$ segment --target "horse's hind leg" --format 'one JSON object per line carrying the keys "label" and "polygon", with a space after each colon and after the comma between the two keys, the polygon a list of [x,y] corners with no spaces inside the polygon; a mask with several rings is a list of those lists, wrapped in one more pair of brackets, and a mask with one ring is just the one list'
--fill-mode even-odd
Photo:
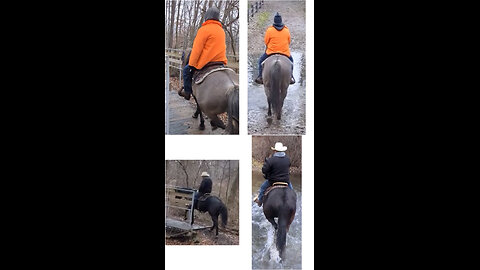
{"label": "horse's hind leg", "polygon": [[272,114],[271,109],[271,103],[269,99],[268,102],[268,115],[270,118]]}
{"label": "horse's hind leg", "polygon": [[197,118],[199,114],[200,116],[200,123],[199,128],[200,130],[204,130],[205,128],[203,115],[201,111],[200,106],[199,107],[197,99],[194,94],[193,96],[197,105],[197,108],[195,112],[192,116],[193,118]]}
{"label": "horse's hind leg", "polygon": [[219,119],[217,115],[209,115],[209,116],[211,120],[210,122],[212,126],[212,130],[214,130],[218,127],[225,129],[226,127],[222,120]]}
{"label": "horse's hind leg", "polygon": [[211,232],[215,227],[216,229],[216,235],[218,235],[218,215],[214,217],[214,216],[211,217],[213,222],[213,225],[210,230]]}
{"label": "horse's hind leg", "polygon": [[278,226],[273,217],[267,217],[267,219],[274,227],[276,231],[278,227]]}

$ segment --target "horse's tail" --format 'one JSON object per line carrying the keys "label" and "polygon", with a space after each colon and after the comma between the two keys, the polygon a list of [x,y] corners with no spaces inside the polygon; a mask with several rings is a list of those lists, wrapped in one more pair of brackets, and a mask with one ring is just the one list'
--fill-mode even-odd
{"label": "horse's tail", "polygon": [[279,252],[280,257],[283,258],[284,250],[286,245],[286,241],[287,227],[288,219],[286,216],[282,215],[278,218],[278,221],[277,242],[276,240],[277,249]]}
{"label": "horse's tail", "polygon": [[222,206],[220,210],[220,212],[222,220],[222,226],[224,229],[227,223],[228,217],[228,212],[226,207],[223,203]]}
{"label": "horse's tail", "polygon": [[236,121],[236,125],[238,128],[239,118],[239,87],[236,83],[232,88],[227,91],[227,98],[228,106],[227,104],[228,123],[227,125],[229,130],[231,134],[238,134],[238,131],[234,129],[233,125],[233,121]]}
{"label": "horse's tail", "polygon": [[280,86],[281,78],[279,78],[281,70],[280,61],[276,60],[270,72],[271,86],[272,105],[273,111],[277,114],[277,118],[280,119],[281,109],[281,103],[280,99],[281,95],[281,91]]}

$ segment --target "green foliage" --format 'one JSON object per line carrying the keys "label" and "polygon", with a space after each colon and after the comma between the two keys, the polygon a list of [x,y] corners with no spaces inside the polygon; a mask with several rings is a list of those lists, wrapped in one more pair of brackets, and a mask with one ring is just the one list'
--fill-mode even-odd
{"label": "green foliage", "polygon": [[270,19],[270,12],[269,12],[263,11],[265,12],[260,12],[258,15],[257,27],[261,28],[265,28],[269,19]]}

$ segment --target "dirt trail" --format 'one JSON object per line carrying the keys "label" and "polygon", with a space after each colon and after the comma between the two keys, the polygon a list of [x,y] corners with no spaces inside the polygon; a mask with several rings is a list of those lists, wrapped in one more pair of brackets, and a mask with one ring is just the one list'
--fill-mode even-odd
{"label": "dirt trail", "polygon": [[[248,43],[249,53],[259,54],[264,52],[265,46],[263,40],[266,28],[273,24],[273,19],[277,11],[282,17],[283,23],[289,28],[291,35],[291,40],[290,49],[292,50],[305,52],[305,46],[305,1],[264,1],[264,4],[257,14],[256,13],[249,23],[248,30]],[[248,4],[252,4],[250,0]]]}
{"label": "dirt trail", "polygon": [[[303,1],[265,1],[261,9],[250,19],[248,27],[248,46],[249,50],[248,59],[248,133],[255,135],[304,135],[306,130],[305,125],[305,93],[306,89],[305,72],[305,2]],[[294,61],[294,68],[293,73],[296,83],[289,86],[282,111],[282,119],[278,120],[274,119],[270,124],[267,120],[267,112],[268,106],[263,85],[259,85],[253,82],[258,73],[258,60],[260,56],[265,50],[264,39],[265,30],[273,23],[273,18],[277,11],[281,14],[283,23],[289,28],[291,35],[290,51]]]}
{"label": "dirt trail", "polygon": [[[165,238],[165,244],[168,245],[239,245],[239,236],[238,232],[233,231],[227,227],[226,231],[220,225],[218,236],[215,236],[215,230],[205,229],[194,231],[193,235],[189,236],[170,238]],[[204,222],[206,223],[196,221],[195,224],[203,226],[212,226],[211,222]]]}

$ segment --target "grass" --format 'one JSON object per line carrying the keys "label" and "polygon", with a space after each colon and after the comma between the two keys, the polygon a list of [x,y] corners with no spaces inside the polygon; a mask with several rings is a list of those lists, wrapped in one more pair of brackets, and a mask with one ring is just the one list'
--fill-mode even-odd
{"label": "grass", "polygon": [[263,28],[267,25],[266,24],[270,17],[270,12],[263,11],[265,12],[260,12],[258,15],[257,27],[259,28]]}

